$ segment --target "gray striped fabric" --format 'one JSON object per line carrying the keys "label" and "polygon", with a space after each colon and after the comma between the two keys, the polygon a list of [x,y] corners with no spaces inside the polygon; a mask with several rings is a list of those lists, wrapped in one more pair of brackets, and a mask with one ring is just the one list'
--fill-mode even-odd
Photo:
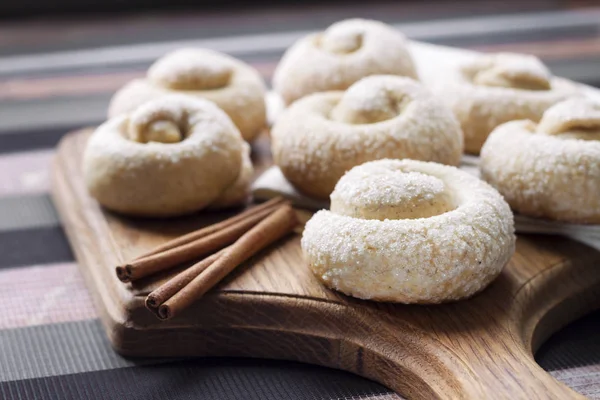
{"label": "gray striped fabric", "polygon": [[9,196],[11,197],[0,198],[0,232],[25,229],[60,226],[58,217],[54,207],[48,194],[43,194],[39,195]]}
{"label": "gray striped fabric", "polygon": [[85,372],[126,367],[136,365],[139,361],[126,360],[113,351],[104,332],[99,320],[89,320],[12,329],[0,331],[0,375],[3,381],[8,381]]}

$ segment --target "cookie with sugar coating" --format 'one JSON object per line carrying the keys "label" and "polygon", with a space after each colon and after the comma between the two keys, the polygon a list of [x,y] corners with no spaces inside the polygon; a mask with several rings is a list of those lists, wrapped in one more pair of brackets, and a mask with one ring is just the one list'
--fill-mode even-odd
{"label": "cookie with sugar coating", "polygon": [[473,176],[454,167],[428,162],[409,160],[378,160],[355,167],[341,178],[331,196],[331,209],[317,212],[306,225],[301,242],[305,257],[314,274],[328,287],[362,299],[407,303],[434,304],[467,298],[482,290],[497,277],[514,252],[515,244],[513,216],[509,207],[500,194],[489,185]]}
{"label": "cookie with sugar coating", "polygon": [[525,215],[575,223],[600,224],[600,103],[588,99],[578,98],[558,103],[545,112],[539,124],[526,120],[509,122],[500,126],[494,130],[482,148],[480,166],[482,178],[498,189],[514,210]]}
{"label": "cookie with sugar coating", "polygon": [[465,137],[465,152],[478,155],[483,144],[494,128],[503,123],[514,120],[529,119],[538,122],[544,111],[553,105],[572,96],[578,95],[580,91],[576,84],[565,79],[554,77],[543,63],[534,56],[509,53],[497,53],[499,54],[480,55],[447,71],[441,71],[432,84],[432,91],[449,105],[459,120]]}
{"label": "cookie with sugar coating", "polygon": [[181,95],[170,95],[145,103],[132,112],[115,116],[97,128],[88,141],[83,158],[83,172],[86,185],[91,195],[106,208],[123,214],[153,217],[166,217],[186,214],[206,208],[222,208],[242,205],[247,201],[253,170],[249,155],[250,149],[229,117],[213,103],[204,99]]}
{"label": "cookie with sugar coating", "polygon": [[322,32],[309,35],[299,40],[287,50],[274,72],[273,83],[274,90],[280,95],[287,104],[312,93],[336,90],[344,90],[357,81],[367,76],[389,74],[417,78],[415,67],[407,48],[407,43],[404,35],[387,25],[378,21],[359,19],[348,19],[334,24]]}
{"label": "cookie with sugar coating", "polygon": [[266,128],[265,86],[261,77],[255,69],[243,62],[227,55],[209,49],[183,48],[167,54],[155,62],[149,69],[145,78],[133,80],[117,91],[111,100],[108,112],[109,117],[132,111],[146,102],[172,94],[184,94],[209,100],[215,103],[228,114],[240,131],[244,140],[251,141]]}
{"label": "cookie with sugar coating", "polygon": [[297,101],[281,114],[271,131],[273,159],[288,180],[301,192],[315,198],[327,199],[337,182],[345,172],[355,166],[368,161],[385,158],[407,158],[458,165],[462,156],[463,142],[460,126],[451,111],[419,83],[409,78],[387,75],[365,77],[344,92],[332,92],[316,93]]}

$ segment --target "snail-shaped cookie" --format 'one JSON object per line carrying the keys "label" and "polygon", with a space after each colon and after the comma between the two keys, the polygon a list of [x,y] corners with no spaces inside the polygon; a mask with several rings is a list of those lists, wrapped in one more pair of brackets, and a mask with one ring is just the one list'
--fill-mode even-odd
{"label": "snail-shaped cookie", "polygon": [[125,214],[145,216],[170,216],[186,214],[208,207],[220,208],[243,204],[248,198],[249,185],[253,171],[249,155],[249,146],[243,140],[238,130],[227,115],[210,101],[183,95],[171,95],[146,103],[130,113],[122,114],[112,118],[97,128],[89,140],[84,154],[83,167],[85,181],[91,195],[107,208]]}
{"label": "snail-shaped cookie", "polygon": [[466,298],[482,290],[499,274],[514,252],[515,242],[513,216],[509,207],[497,191],[484,182],[457,168],[434,163],[409,160],[377,160],[354,168],[341,178],[331,196],[331,210],[318,211],[306,224],[301,243],[303,251],[312,271],[328,287],[358,298],[406,303],[439,303]]}
{"label": "snail-shaped cookie", "polygon": [[346,91],[315,93],[294,103],[280,116],[271,132],[274,161],[281,169],[286,178],[300,191],[315,198],[327,198],[342,175],[351,168],[368,161],[385,158],[407,158],[458,165],[462,154],[462,135],[459,124],[450,110],[438,101],[419,83],[409,78],[388,75],[367,77],[354,84]]}
{"label": "snail-shaped cookie", "polygon": [[482,177],[499,190],[514,210],[526,215],[570,222],[600,224],[600,104],[583,98],[569,100],[556,104],[545,112],[539,124],[529,121],[515,121],[504,124],[494,130],[482,148],[480,166]]}
{"label": "snail-shaped cookie", "polygon": [[287,50],[274,73],[273,84],[275,91],[280,94],[284,101],[288,104],[311,93],[335,90],[344,90],[363,77],[379,74],[385,74],[405,76],[416,78],[417,74],[410,55],[407,49],[407,44],[404,36],[389,26],[377,21],[358,19],[350,19],[333,24],[323,32],[312,34],[300,40]]}
{"label": "snail-shaped cookie", "polygon": [[110,117],[133,110],[147,101],[175,93],[179,93],[207,99],[215,103],[226,112],[238,128],[245,140],[252,141],[266,126],[265,89],[261,76],[251,66],[224,54],[205,49],[180,49],[166,55],[155,62],[148,71],[146,78],[133,80],[118,91],[111,100],[108,113]]}
{"label": "snail-shaped cookie", "polygon": [[553,76],[540,60],[533,56],[508,53],[501,53],[490,55],[483,55],[459,66],[456,70],[448,71],[436,85],[434,91],[449,104],[461,123],[465,139],[465,152],[478,154],[487,137],[496,126],[508,121],[524,119],[539,121],[544,111],[554,104],[578,93],[577,87],[571,82]]}

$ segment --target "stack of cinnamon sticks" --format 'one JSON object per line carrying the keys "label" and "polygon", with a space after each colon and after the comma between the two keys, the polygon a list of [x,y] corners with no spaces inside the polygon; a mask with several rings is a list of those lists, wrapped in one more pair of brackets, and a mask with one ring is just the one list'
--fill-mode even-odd
{"label": "stack of cinnamon sticks", "polygon": [[148,295],[146,301],[146,307],[163,320],[172,318],[202,296],[237,267],[258,252],[291,232],[299,224],[296,214],[289,203],[281,198],[276,198],[226,220],[193,232],[168,242],[126,264],[115,267],[117,276],[122,282],[132,282],[194,260],[200,260],[181,272]]}

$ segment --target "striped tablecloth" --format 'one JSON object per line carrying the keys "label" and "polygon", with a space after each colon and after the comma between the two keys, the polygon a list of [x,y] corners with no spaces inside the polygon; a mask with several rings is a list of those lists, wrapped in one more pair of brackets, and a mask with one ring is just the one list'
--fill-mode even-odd
{"label": "striped tablecloth", "polygon": [[[297,13],[271,11],[258,18],[256,13],[230,17],[188,15],[171,17],[121,20],[116,23],[81,22],[62,28],[59,22],[2,25],[0,33],[0,93],[0,303],[0,399],[105,399],[109,398],[172,399],[398,399],[383,386],[344,372],[290,362],[240,359],[190,359],[186,360],[126,359],[115,353],[108,343],[48,194],[50,165],[56,143],[66,131],[101,122],[111,93],[131,78],[141,75],[152,59],[171,48],[189,44],[205,45],[229,52],[250,62],[268,79],[283,49],[304,31],[351,15],[362,15],[401,23],[407,6],[386,5],[369,8],[305,10]],[[534,15],[494,16],[436,22],[404,22],[398,26],[415,38],[479,49],[533,51],[543,56],[558,73],[594,84],[600,83],[600,44],[599,31],[600,9],[560,13],[538,13]],[[537,354],[538,362],[553,375],[585,395],[600,398],[600,313],[594,313],[555,335]],[[157,31],[170,41],[147,44],[143,41],[159,40]],[[113,46],[102,51],[85,49],[105,45]],[[413,15],[427,16],[427,10],[413,11]],[[268,26],[278,33],[264,33]]]}

